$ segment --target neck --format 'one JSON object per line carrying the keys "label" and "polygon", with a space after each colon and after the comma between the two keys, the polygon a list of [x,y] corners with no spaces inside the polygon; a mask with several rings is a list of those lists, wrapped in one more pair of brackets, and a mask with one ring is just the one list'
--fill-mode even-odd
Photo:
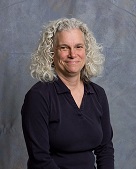
{"label": "neck", "polygon": [[58,75],[59,77],[67,87],[71,90],[72,90],[76,89],[82,85],[83,85],[83,83],[80,78],[80,76],[70,77],[66,77]]}

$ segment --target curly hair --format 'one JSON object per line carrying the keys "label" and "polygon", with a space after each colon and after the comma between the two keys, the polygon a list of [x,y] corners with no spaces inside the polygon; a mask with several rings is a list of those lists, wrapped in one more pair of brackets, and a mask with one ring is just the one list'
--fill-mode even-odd
{"label": "curly hair", "polygon": [[44,25],[39,44],[36,50],[32,55],[30,68],[32,77],[37,79],[41,81],[52,81],[57,78],[57,74],[56,74],[53,62],[53,43],[56,32],[66,30],[75,29],[79,29],[83,32],[85,40],[86,60],[86,61],[85,65],[81,71],[81,80],[86,82],[91,80],[91,78],[100,74],[101,74],[102,70],[103,70],[104,56],[102,53],[102,49],[103,49],[102,45],[98,44],[95,39],[92,32],[89,30],[86,24],[74,18],[69,19],[67,18],[63,18],[53,21],[51,21],[48,25]]}

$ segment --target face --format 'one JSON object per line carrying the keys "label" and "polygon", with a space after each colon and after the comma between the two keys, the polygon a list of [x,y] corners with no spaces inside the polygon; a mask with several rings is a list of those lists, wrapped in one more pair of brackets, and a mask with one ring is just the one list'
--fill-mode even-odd
{"label": "face", "polygon": [[85,64],[86,57],[85,54],[85,47],[84,36],[80,29],[72,29],[65,31],[57,32],[55,36],[54,51],[54,61],[55,69],[58,75],[69,76],[80,76],[80,73]]}

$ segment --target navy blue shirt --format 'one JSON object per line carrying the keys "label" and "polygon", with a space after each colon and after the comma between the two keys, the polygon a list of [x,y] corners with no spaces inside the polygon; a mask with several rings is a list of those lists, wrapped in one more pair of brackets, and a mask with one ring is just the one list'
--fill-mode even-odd
{"label": "navy blue shirt", "polygon": [[39,82],[30,89],[26,95],[22,109],[22,123],[25,140],[29,156],[28,165],[28,169],[95,169],[94,165],[96,160],[97,169],[114,169],[114,151],[112,141],[112,130],[110,122],[108,101],[105,93],[103,89],[99,86],[92,82],[84,83],[84,93],[80,109],[76,104],[69,90],[65,84],[59,79],[52,82]]}

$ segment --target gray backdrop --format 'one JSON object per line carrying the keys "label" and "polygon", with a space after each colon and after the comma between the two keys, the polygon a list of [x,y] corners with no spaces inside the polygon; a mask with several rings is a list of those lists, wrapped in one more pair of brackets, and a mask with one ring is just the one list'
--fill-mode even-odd
{"label": "gray backdrop", "polygon": [[36,47],[39,37],[42,25],[50,20],[57,19],[61,17],[76,17],[87,23],[94,33],[96,38],[99,43],[103,43],[104,49],[103,54],[104,52],[106,58],[105,69],[103,76],[93,80],[103,87],[105,88],[109,100],[112,126],[114,131],[115,165],[116,169],[136,169],[136,85],[136,0],[56,0],[0,0],[0,169],[26,169],[27,154],[21,127],[21,118],[20,111],[25,94],[28,90],[36,81],[30,77],[29,70],[30,55]]}

